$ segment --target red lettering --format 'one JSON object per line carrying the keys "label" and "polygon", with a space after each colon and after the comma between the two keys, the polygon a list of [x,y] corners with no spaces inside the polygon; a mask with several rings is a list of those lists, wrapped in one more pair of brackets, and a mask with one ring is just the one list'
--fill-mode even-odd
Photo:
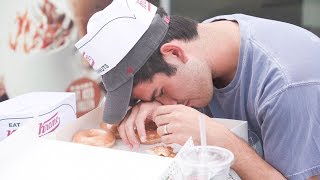
{"label": "red lettering", "polygon": [[39,124],[39,134],[38,132],[39,137],[40,137],[49,133],[55,130],[60,124],[60,118],[57,114],[59,113],[57,113],[48,120],[44,122]]}
{"label": "red lettering", "polygon": [[[149,2],[145,0],[137,0],[136,3],[138,4],[145,9],[147,9],[150,13],[151,7],[151,6],[150,2]],[[147,7],[148,5],[148,9]]]}
{"label": "red lettering", "polygon": [[90,66],[92,66],[96,63],[95,62],[92,57],[88,55],[84,52],[83,52],[82,56],[86,59]]}
{"label": "red lettering", "polygon": [[7,130],[7,136],[11,135],[12,133],[16,131],[16,129],[12,130]]}

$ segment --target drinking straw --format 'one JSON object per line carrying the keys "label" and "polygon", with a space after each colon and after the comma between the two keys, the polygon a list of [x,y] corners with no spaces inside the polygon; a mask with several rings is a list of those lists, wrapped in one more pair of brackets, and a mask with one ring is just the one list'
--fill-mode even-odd
{"label": "drinking straw", "polygon": [[206,147],[207,146],[206,137],[206,132],[205,123],[204,116],[202,113],[199,117],[200,134],[201,144],[202,147]]}
{"label": "drinking straw", "polygon": [[207,164],[207,150],[206,133],[206,129],[204,116],[202,113],[199,117],[200,134],[201,145],[200,150],[200,161],[203,167]]}

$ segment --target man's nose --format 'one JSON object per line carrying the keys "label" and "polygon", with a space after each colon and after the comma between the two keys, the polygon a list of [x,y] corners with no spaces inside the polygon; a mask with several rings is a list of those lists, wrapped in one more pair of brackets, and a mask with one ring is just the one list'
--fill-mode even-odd
{"label": "man's nose", "polygon": [[164,105],[173,105],[178,104],[178,101],[177,100],[166,96],[167,97],[160,97],[156,98],[157,101]]}

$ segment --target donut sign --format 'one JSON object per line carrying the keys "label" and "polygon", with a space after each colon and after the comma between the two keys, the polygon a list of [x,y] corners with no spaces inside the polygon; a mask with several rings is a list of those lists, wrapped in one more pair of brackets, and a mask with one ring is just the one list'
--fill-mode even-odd
{"label": "donut sign", "polygon": [[88,78],[84,77],[76,80],[72,82],[69,86],[66,91],[69,92],[74,92],[76,95],[76,101],[77,117],[79,117],[83,115],[97,107],[101,97],[101,93],[99,85],[94,81]]}

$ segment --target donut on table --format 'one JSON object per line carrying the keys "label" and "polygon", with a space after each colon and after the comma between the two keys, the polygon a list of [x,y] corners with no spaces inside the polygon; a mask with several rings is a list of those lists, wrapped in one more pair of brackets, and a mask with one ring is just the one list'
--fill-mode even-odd
{"label": "donut on table", "polygon": [[116,138],[112,132],[108,130],[96,129],[84,129],[86,130],[81,130],[74,134],[72,141],[73,142],[89,145],[103,147],[108,147],[106,148],[112,147],[115,143]]}
{"label": "donut on table", "polygon": [[110,130],[118,140],[119,139],[121,138],[118,131],[118,125],[114,124],[108,124],[104,122],[101,122],[100,124],[100,128],[104,129],[105,130]]}
{"label": "donut on table", "polygon": [[176,155],[176,153],[175,153],[173,148],[171,146],[167,146],[161,145],[160,146],[156,146],[146,150],[147,153],[160,156],[169,157],[174,158]]}

